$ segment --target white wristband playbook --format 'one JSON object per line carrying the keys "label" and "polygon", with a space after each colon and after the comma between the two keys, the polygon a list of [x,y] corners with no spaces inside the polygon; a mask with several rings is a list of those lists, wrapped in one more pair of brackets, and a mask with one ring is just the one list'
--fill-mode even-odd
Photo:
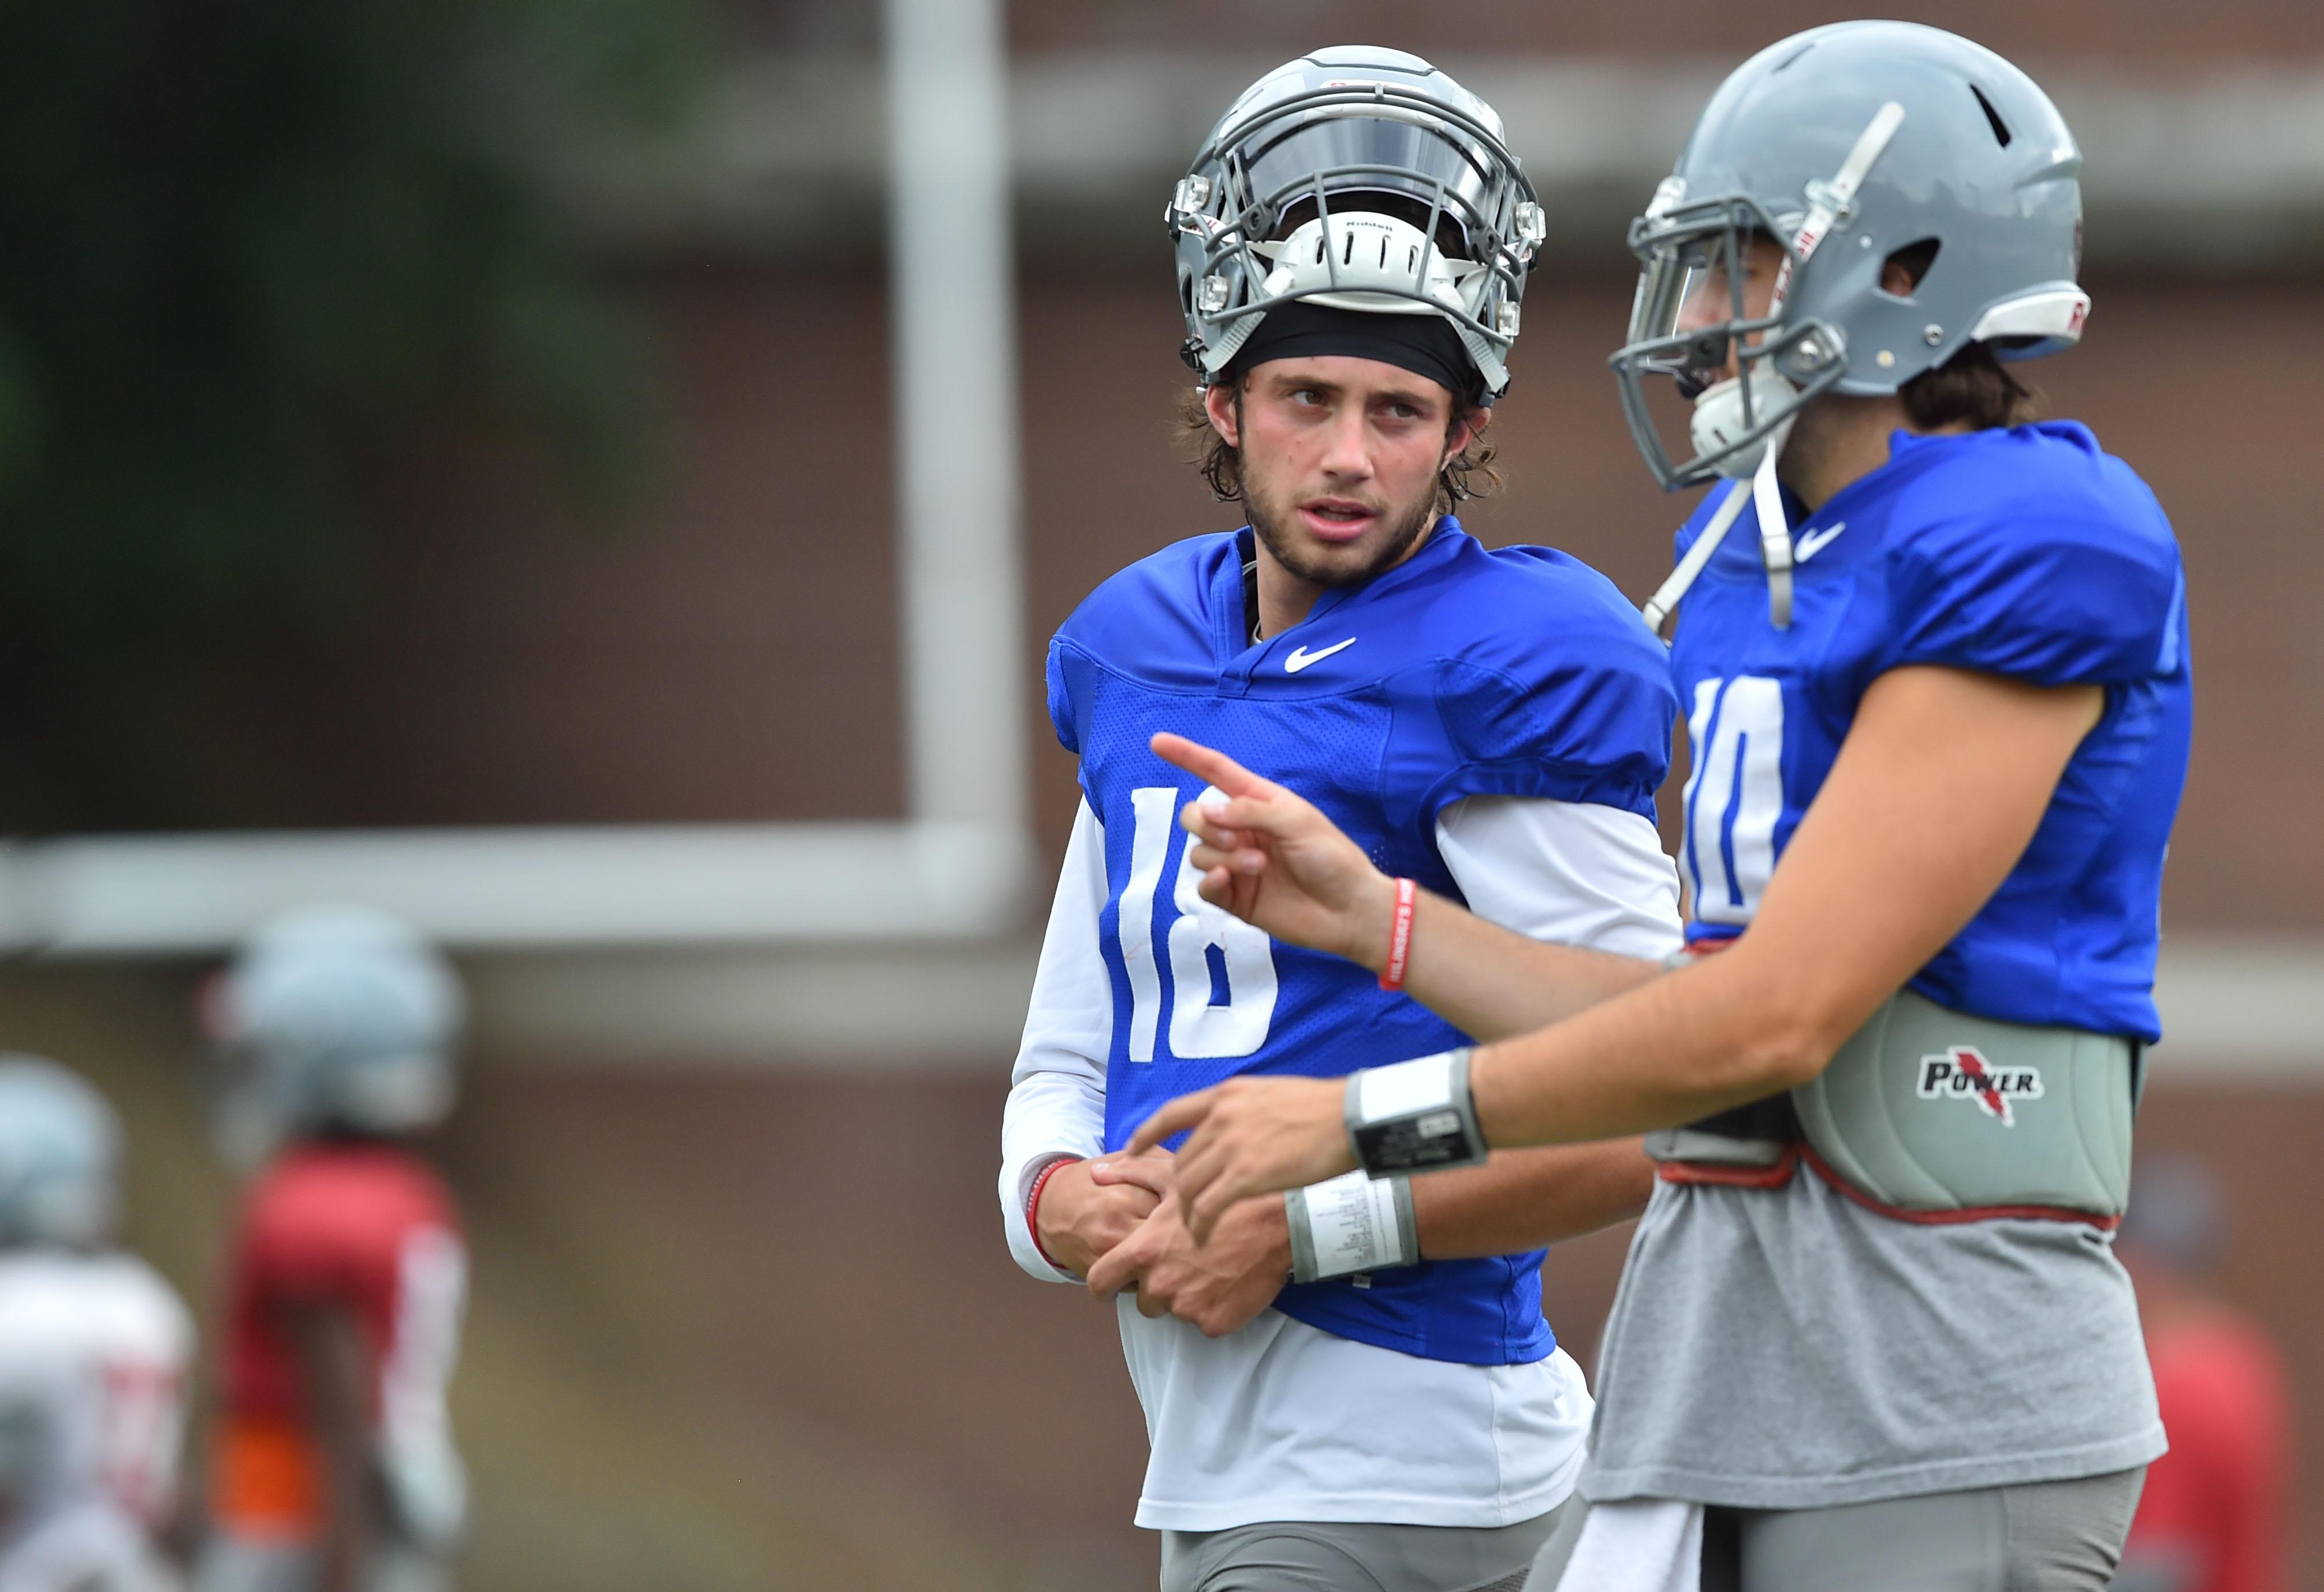
{"label": "white wristband playbook", "polygon": [[1360,1170],[1285,1194],[1293,1260],[1292,1281],[1305,1283],[1415,1264],[1420,1256],[1409,1180],[1400,1177],[1375,1179]]}

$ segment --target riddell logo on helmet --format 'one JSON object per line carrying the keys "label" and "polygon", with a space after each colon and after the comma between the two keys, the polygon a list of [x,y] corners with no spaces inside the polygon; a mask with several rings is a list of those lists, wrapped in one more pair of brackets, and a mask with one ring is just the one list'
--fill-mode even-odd
{"label": "riddell logo on helmet", "polygon": [[2015,1127],[2012,1099],[2035,1100],[2043,1097],[2044,1090],[2039,1069],[2030,1066],[2000,1066],[1990,1062],[1974,1046],[1960,1045],[1921,1058],[1917,1092],[1921,1098],[1971,1100],[2006,1127]]}

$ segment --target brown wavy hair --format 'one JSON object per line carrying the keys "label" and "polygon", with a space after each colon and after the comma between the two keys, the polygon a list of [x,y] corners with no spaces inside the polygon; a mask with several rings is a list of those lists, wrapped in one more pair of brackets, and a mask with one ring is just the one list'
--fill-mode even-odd
{"label": "brown wavy hair", "polygon": [[[1979,341],[1967,345],[1943,364],[1910,379],[1899,390],[1899,396],[1914,428],[1927,432],[1961,424],[1974,430],[2013,427],[2036,419],[2040,409],[2039,394],[2025,385],[1998,359],[1995,346]],[[1884,288],[1893,270],[1904,275],[1904,293],[1914,292],[1941,253],[1939,241],[1931,237],[1894,251],[1884,262]]]}
{"label": "brown wavy hair", "polygon": [[2041,405],[2038,392],[2019,382],[1989,345],[1980,342],[1969,345],[1941,366],[1917,375],[1902,385],[1898,394],[1914,428],[1926,432],[1961,423],[1975,430],[2018,426],[2037,418]]}
{"label": "brown wavy hair", "polygon": [[[1239,446],[1228,443],[1212,425],[1203,400],[1204,388],[1186,389],[1181,395],[1176,426],[1189,462],[1193,463],[1219,502],[1241,502],[1243,489]],[[1447,440],[1466,418],[1476,417],[1479,423],[1468,444],[1439,473],[1434,507],[1439,515],[1452,512],[1456,503],[1492,494],[1503,485],[1503,476],[1495,463],[1498,449],[1486,437],[1490,411],[1482,407],[1456,404],[1446,431]],[[1236,400],[1238,417],[1241,392],[1249,372],[1237,377]]]}

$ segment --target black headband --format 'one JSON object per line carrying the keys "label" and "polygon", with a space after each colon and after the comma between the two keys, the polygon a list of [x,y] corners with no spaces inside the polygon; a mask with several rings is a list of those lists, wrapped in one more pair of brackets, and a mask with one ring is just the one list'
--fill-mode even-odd
{"label": "black headband", "polygon": [[1435,382],[1465,406],[1485,402],[1484,381],[1452,325],[1437,312],[1396,313],[1352,310],[1296,301],[1266,312],[1257,328],[1220,373],[1222,377],[1238,377],[1259,363],[1279,359],[1338,355],[1371,359],[1397,366]]}

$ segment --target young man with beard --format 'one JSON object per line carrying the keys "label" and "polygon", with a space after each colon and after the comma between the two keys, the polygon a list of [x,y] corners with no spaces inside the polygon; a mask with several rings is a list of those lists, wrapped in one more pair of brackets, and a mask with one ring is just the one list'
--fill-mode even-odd
{"label": "young man with beard", "polygon": [[1651,1182],[1637,1140],[1531,1152],[1423,1185],[1348,1177],[1241,1210],[1198,1251],[1169,1192],[1168,1155],[1110,1156],[1162,1102],[1236,1075],[1332,1076],[1461,1038],[1384,978],[1275,940],[1201,900],[1176,813],[1201,791],[1151,749],[1157,733],[1191,734],[1291,768],[1380,862],[1519,933],[1653,960],[1677,946],[1675,878],[1652,822],[1676,708],[1662,649],[1607,581],[1546,548],[1484,549],[1447,511],[1483,467],[1487,405],[1505,386],[1519,292],[1543,221],[1489,107],[1422,60],[1388,51],[1339,48],[1295,61],[1260,81],[1229,113],[1175,194],[1170,214],[1215,489],[1246,504],[1249,527],[1176,543],[1107,581],[1060,630],[1048,657],[1049,706],[1084,786],[1005,1118],[1000,1190],[1012,1252],[1031,1275],[1112,1294],[1152,1448],[1138,1523],[1161,1531],[1167,1592],[1467,1592],[1517,1586],[1573,1486],[1591,1403],[1542,1313],[1539,1245],[1632,1213]]}

